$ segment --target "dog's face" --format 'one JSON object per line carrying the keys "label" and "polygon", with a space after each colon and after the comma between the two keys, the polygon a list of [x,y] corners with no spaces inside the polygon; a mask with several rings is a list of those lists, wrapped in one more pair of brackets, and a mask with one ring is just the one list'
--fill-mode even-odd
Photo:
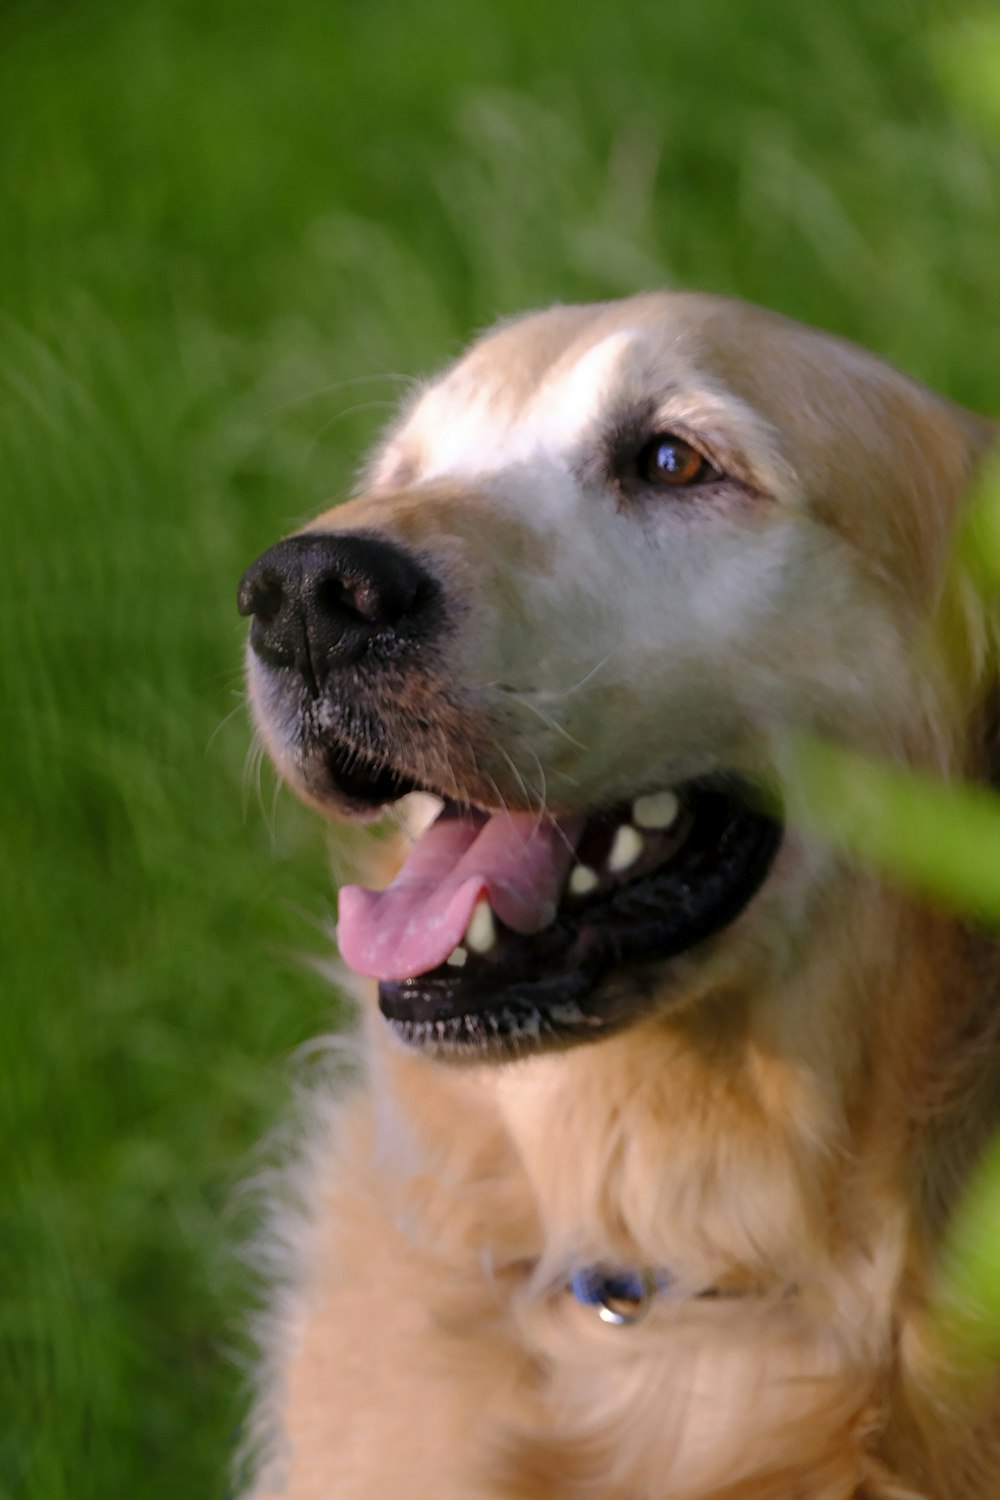
{"label": "dog's face", "polygon": [[591,1039],[657,1007],[695,999],[784,962],[807,924],[820,919],[827,863],[794,832],[794,790],[783,777],[790,735],[817,731],[905,758],[947,758],[955,747],[933,743],[938,685],[913,650],[934,600],[956,507],[987,429],[858,349],[744,305],[695,295],[652,295],[616,304],[556,308],[500,327],[416,397],[374,457],[361,494],[263,555],[243,578],[240,608],[252,617],[248,673],[257,725],[281,773],[308,800],[344,817],[366,817],[417,790],[444,801],[388,892],[342,891],[339,942],[349,965],[379,980],[382,1012],[412,1044],[475,1055]]}

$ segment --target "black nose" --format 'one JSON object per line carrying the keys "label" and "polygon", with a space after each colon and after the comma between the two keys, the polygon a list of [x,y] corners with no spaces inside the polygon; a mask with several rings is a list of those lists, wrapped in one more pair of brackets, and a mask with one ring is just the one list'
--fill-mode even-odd
{"label": "black nose", "polygon": [[256,653],[270,665],[297,667],[314,693],[334,669],[353,663],[374,646],[395,652],[432,634],[437,618],[438,585],[420,563],[396,545],[370,535],[309,533],[288,538],[267,550],[248,568],[239,585],[238,606],[241,615],[253,617],[249,640]]}

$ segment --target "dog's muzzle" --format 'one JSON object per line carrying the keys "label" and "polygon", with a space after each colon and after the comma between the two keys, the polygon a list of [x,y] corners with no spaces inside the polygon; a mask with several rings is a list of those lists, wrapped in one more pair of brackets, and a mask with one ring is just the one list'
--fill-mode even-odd
{"label": "dog's muzzle", "polygon": [[312,800],[347,817],[370,817],[414,790],[442,798],[441,813],[410,850],[389,891],[340,890],[338,928],[342,958],[354,971],[378,981],[381,1010],[401,1040],[446,1056],[504,1056],[595,1039],[633,1021],[663,1000],[662,966],[734,922],[766,878],[782,837],[780,818],[727,769],[675,785],[639,784],[630,801],[542,810],[513,806],[481,763],[500,743],[486,716],[461,702],[461,677],[447,651],[462,609],[417,557],[379,534],[302,533],[272,546],[248,569],[239,586],[239,611],[251,617],[252,685],[257,716],[278,743],[294,784]]}

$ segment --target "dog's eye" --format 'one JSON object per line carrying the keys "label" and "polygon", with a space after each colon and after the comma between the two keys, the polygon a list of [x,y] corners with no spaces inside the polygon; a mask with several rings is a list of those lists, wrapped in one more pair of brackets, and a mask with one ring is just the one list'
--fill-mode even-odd
{"label": "dog's eye", "polygon": [[718,473],[699,451],[680,437],[667,433],[659,433],[649,440],[640,451],[636,460],[637,476],[644,482],[660,486],[681,487],[702,483],[719,477]]}

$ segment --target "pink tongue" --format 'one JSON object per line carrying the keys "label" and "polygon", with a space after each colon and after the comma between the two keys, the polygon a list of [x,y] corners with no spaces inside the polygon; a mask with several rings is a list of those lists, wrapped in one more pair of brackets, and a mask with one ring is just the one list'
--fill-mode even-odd
{"label": "pink tongue", "polygon": [[485,894],[496,916],[514,931],[527,935],[541,930],[552,922],[584,818],[539,821],[535,814],[505,813],[461,817],[447,810],[422,834],[390,888],[380,892],[353,885],[340,889],[338,943],[345,962],[358,973],[383,980],[398,980],[423,974],[440,965],[461,941],[478,898]]}

